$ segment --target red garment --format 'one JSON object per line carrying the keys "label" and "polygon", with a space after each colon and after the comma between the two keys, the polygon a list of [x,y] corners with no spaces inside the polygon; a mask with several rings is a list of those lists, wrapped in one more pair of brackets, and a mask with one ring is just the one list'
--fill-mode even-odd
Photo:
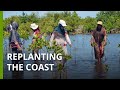
{"label": "red garment", "polygon": [[42,38],[42,34],[41,36],[40,32],[38,28],[34,33],[33,35],[33,39],[35,37]]}
{"label": "red garment", "polygon": [[18,48],[18,46],[14,43],[10,43],[11,48]]}

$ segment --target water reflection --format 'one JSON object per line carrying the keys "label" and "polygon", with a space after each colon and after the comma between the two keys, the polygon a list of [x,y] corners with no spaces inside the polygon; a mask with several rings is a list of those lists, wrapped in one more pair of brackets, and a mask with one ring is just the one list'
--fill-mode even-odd
{"label": "water reflection", "polygon": [[107,79],[107,77],[108,65],[101,61],[96,61],[95,64],[95,79]]}
{"label": "water reflection", "polygon": [[[116,78],[120,78],[120,48],[118,47],[118,43],[120,43],[119,37],[120,39],[120,34],[110,34],[109,36],[108,34],[109,43],[111,44],[107,44],[105,48],[105,55],[103,59],[106,62],[98,62],[94,63],[95,58],[94,57],[94,50],[91,46],[89,40],[90,42],[91,35],[78,35],[70,36],[71,39],[73,43],[73,45],[72,47],[68,47],[68,52],[72,55],[72,59],[68,61],[65,69],[60,72],[60,71],[55,70],[52,72],[48,71],[48,72],[37,71],[39,72],[33,71],[27,71],[21,72],[13,71],[15,72],[8,71],[7,66],[7,64],[12,63],[11,61],[7,60],[6,56],[9,51],[10,53],[8,46],[8,39],[5,39],[4,42],[4,78],[7,79],[12,79],[10,78],[19,79],[25,78],[23,79],[104,79],[109,78],[107,79]],[[28,55],[29,52],[27,50],[28,47],[31,42],[32,38],[26,40],[24,45],[25,49],[22,51]],[[37,63],[38,62],[28,61],[24,61],[24,65],[29,64]],[[43,64],[48,63],[54,63],[52,62],[48,62],[44,61],[39,63]],[[40,52],[41,53],[46,53],[42,49]],[[109,69],[108,67],[109,65]],[[54,69],[56,69],[55,67]]]}
{"label": "water reflection", "polygon": [[65,68],[59,71],[60,70],[57,70],[52,72],[52,79],[67,79],[67,69]]}
{"label": "water reflection", "polygon": [[19,69],[19,65],[18,64],[23,64],[23,71],[15,70],[12,71],[12,79],[24,79],[24,63],[22,59],[21,61],[17,62],[16,61],[12,61],[12,65],[13,63],[16,67],[16,63],[17,64]]}
{"label": "water reflection", "polygon": [[12,71],[12,79],[24,79],[24,72],[22,71]]}

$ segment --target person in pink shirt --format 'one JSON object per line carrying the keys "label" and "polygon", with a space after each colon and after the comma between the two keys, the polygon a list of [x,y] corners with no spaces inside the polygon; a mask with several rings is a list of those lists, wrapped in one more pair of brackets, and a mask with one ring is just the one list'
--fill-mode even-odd
{"label": "person in pink shirt", "polygon": [[[35,23],[32,23],[30,26],[30,27],[33,31],[33,33],[32,44],[36,42],[37,38],[42,38],[42,34],[41,34],[39,26]],[[31,51],[33,52],[31,53],[36,54],[34,53],[38,54],[39,53],[39,49],[37,48]],[[35,60],[35,63],[38,63],[38,60]]]}

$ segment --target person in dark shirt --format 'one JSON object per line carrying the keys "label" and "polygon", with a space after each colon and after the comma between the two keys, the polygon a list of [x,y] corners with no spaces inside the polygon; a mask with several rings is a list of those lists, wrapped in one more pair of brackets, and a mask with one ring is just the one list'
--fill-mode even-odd
{"label": "person in dark shirt", "polygon": [[21,46],[22,44],[20,37],[20,36],[17,31],[19,26],[20,25],[16,22],[14,21],[10,21],[12,22],[8,25],[7,24],[6,30],[10,32],[9,40],[9,44],[10,48],[12,48],[13,51],[22,50]]}
{"label": "person in dark shirt", "polygon": [[[6,29],[9,33],[10,31],[9,42],[9,48],[13,51],[10,53],[22,53],[22,41],[21,41],[19,33],[17,32],[19,25],[17,22],[13,21],[11,21],[9,25],[7,25]],[[14,64],[21,63],[23,63],[23,56],[20,60],[20,62],[19,61],[19,60],[12,60],[13,65]]]}
{"label": "person in dark shirt", "polygon": [[95,58],[96,59],[99,61],[103,58],[104,54],[104,48],[106,44],[106,29],[103,27],[102,22],[103,21],[98,21],[97,24],[97,26],[95,30],[93,30],[91,34],[92,34],[91,43],[91,44],[94,48]]}

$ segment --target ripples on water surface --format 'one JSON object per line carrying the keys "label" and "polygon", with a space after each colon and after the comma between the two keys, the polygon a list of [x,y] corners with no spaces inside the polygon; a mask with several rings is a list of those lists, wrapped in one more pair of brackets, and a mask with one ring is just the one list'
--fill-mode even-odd
{"label": "ripples on water surface", "polygon": [[[55,71],[53,72],[47,71],[49,72],[44,72],[40,71],[36,72],[31,71],[31,72],[26,71],[22,72],[15,72],[12,74],[12,72],[7,71],[7,67],[6,64],[11,62],[6,60],[6,54],[9,50],[8,49],[8,41],[6,38],[4,41],[4,67],[4,78],[9,79],[13,78],[12,77],[12,75],[14,75],[13,77],[15,78],[30,79],[57,79],[61,78],[66,79],[103,79],[119,79],[120,77],[120,48],[118,48],[118,44],[120,43],[120,34],[109,34],[108,37],[107,41],[107,45],[105,48],[105,55],[102,62],[101,63],[97,63],[94,58],[94,53],[93,49],[90,45],[90,40],[91,36],[89,35],[80,35],[82,34],[78,35],[70,36],[72,42],[72,46],[71,48],[68,46],[69,55],[70,53],[72,56],[72,60],[70,60],[66,63],[64,71],[61,72],[61,75],[60,73]],[[31,42],[31,37],[29,40],[25,41],[25,43],[24,45],[27,49],[28,46]],[[31,61],[24,61],[25,64],[30,63],[34,63]],[[24,52],[28,53],[27,52],[27,51],[25,48]],[[45,63],[47,62],[43,62],[41,63]],[[43,52],[42,50],[41,52]],[[51,63],[50,61],[49,63]]]}

